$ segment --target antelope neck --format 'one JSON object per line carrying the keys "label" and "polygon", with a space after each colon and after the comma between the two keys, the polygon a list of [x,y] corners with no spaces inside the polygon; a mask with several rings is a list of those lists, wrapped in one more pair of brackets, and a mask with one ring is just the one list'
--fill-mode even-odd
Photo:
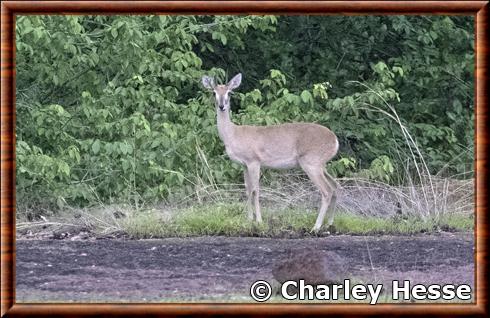
{"label": "antelope neck", "polygon": [[221,139],[225,144],[226,145],[230,144],[231,140],[233,137],[235,125],[231,120],[230,117],[230,112],[228,107],[225,111],[217,110],[217,118],[218,132]]}

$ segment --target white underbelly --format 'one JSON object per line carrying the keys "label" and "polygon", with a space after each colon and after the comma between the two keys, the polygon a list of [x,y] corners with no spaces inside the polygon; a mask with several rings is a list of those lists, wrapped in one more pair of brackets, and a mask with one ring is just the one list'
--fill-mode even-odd
{"label": "white underbelly", "polygon": [[266,159],[262,161],[261,162],[262,165],[266,167],[278,169],[288,169],[293,168],[297,166],[297,162],[296,158],[275,158],[271,159]]}
{"label": "white underbelly", "polygon": [[234,161],[241,164],[247,165],[247,163],[255,162],[259,162],[261,166],[278,169],[288,169],[292,168],[297,167],[298,163],[296,155],[283,153],[284,154],[270,154],[265,152],[259,153],[248,153],[237,150],[227,146],[226,151],[229,158]]}

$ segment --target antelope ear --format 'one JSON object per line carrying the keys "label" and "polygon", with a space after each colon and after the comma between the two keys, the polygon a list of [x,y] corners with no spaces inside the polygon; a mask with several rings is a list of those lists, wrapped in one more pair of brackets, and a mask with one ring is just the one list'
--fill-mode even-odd
{"label": "antelope ear", "polygon": [[210,90],[214,89],[215,85],[213,78],[212,78],[208,76],[203,76],[202,79],[202,83],[205,88]]}
{"label": "antelope ear", "polygon": [[232,90],[240,86],[242,77],[241,73],[239,73],[233,77],[229,82],[227,85]]}

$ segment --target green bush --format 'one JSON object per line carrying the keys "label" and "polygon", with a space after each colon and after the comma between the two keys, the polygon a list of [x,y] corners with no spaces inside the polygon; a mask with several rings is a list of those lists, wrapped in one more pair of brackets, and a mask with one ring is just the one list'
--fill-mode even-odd
{"label": "green bush", "polygon": [[19,204],[58,207],[120,201],[142,204],[192,193],[200,183],[241,183],[242,170],[227,158],[217,132],[212,97],[199,85],[202,74],[212,75],[222,82],[240,70],[244,75],[244,84],[232,98],[233,119],[236,123],[266,125],[292,121],[318,122],[331,128],[339,137],[341,147],[338,155],[327,167],[336,176],[361,176],[391,182],[402,182],[408,149],[398,124],[383,112],[391,105],[422,148],[432,174],[444,168],[451,174],[472,170],[473,146],[473,18],[436,16],[337,17],[213,16],[52,16],[19,16],[16,21],[17,123],[17,196]]}

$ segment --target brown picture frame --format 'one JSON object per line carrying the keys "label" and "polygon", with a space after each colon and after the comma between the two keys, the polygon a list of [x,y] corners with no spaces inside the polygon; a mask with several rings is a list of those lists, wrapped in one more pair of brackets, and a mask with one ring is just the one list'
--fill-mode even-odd
{"label": "brown picture frame", "polygon": [[[70,316],[199,315],[279,315],[283,314],[298,315],[362,315],[397,316],[413,314],[422,315],[455,316],[459,315],[488,316],[488,294],[486,282],[488,278],[488,219],[485,186],[488,176],[488,101],[487,97],[488,77],[488,26],[489,1],[112,1],[2,1],[1,6],[1,316],[15,317],[40,316]],[[317,15],[338,14],[350,15],[385,14],[423,14],[474,15],[476,24],[475,39],[476,60],[475,67],[476,84],[475,89],[475,183],[476,187],[475,248],[476,302],[471,304],[380,304],[372,306],[367,304],[219,304],[187,304],[183,303],[161,304],[84,304],[80,303],[70,304],[15,303],[15,45],[15,16],[19,14],[130,14],[138,14],[313,14]]]}

